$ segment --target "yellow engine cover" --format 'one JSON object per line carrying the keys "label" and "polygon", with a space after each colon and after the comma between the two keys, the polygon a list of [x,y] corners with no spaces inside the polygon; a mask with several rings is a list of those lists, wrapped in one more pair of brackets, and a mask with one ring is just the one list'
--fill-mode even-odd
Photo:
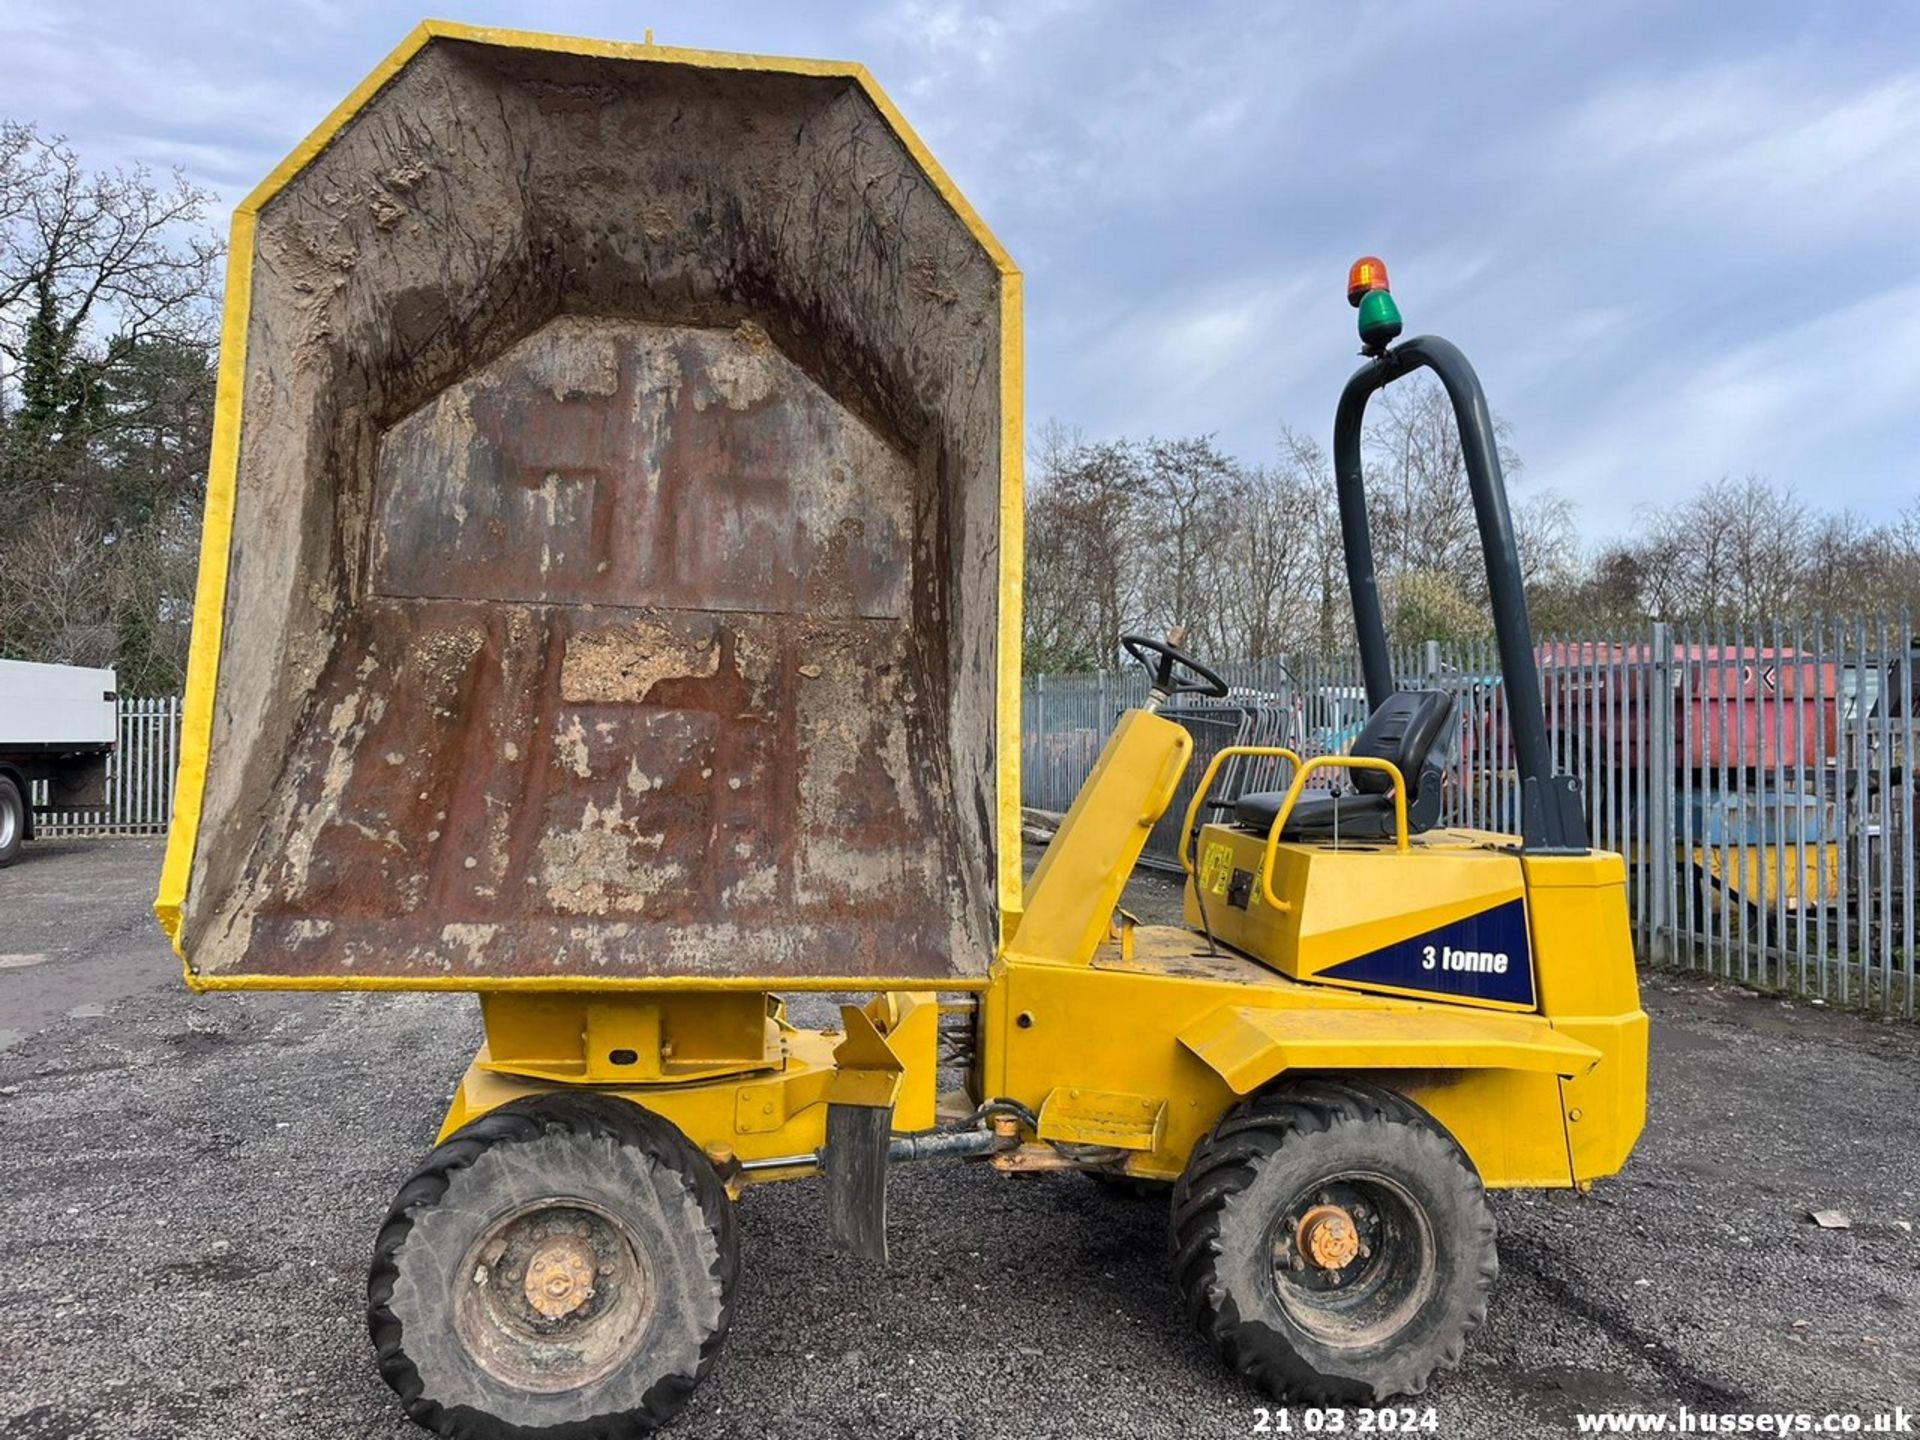
{"label": "yellow engine cover", "polygon": [[1272,889],[1283,908],[1275,910],[1264,892],[1265,835],[1211,824],[1200,833],[1198,871],[1186,890],[1186,919],[1226,943],[1292,978],[1348,988],[1506,1010],[1535,1010],[1538,996],[1524,872],[1511,838],[1461,829],[1417,835],[1405,854],[1390,845],[1283,843],[1276,850]]}

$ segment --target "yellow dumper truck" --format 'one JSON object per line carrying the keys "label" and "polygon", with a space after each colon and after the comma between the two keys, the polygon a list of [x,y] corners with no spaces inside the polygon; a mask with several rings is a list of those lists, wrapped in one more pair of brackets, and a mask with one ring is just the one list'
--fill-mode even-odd
{"label": "yellow dumper truck", "polygon": [[[1621,1167],[1643,1122],[1645,1051],[1619,857],[1589,849],[1571,786],[1551,774],[1508,512],[1478,381],[1451,345],[1398,334],[1383,268],[1355,267],[1366,359],[1336,419],[1338,482],[1371,718],[1349,755],[1299,762],[1284,793],[1207,797],[1188,816],[1187,926],[1143,926],[1118,907],[1135,860],[1192,758],[1188,732],[1156,712],[1171,694],[1225,689],[1203,662],[1152,636],[1125,640],[1155,678],[1149,703],[1123,717],[1039,867],[1023,879],[1018,816],[1022,464],[1020,272],[862,68],[428,24],[418,29],[236,212],[178,803],[157,910],[195,989],[441,990],[477,994],[486,1032],[433,1150],[399,1192],[373,1246],[368,1313],[380,1369],[416,1422],[445,1435],[619,1437],[671,1418],[721,1352],[741,1261],[731,1205],[744,1186],[819,1176],[836,1240],[860,1256],[884,1256],[888,1166],[939,1157],[1166,1184],[1171,1264],[1190,1316],[1227,1362],[1279,1396],[1344,1403],[1418,1392],[1481,1323],[1497,1265],[1486,1187],[1580,1187]],[[1366,397],[1420,367],[1453,395],[1481,522],[1527,804],[1521,836],[1438,828],[1438,748],[1456,721],[1444,694],[1395,691],[1375,587],[1358,453]],[[836,1029],[797,1027],[782,994],[851,992]],[[1346,791],[1308,788],[1330,766]]]}

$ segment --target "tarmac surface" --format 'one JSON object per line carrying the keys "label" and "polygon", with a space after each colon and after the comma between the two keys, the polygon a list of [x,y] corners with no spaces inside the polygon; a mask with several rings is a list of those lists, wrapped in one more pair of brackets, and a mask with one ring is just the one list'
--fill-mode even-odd
{"label": "tarmac surface", "polygon": [[[148,909],[161,854],[158,842],[39,843],[0,877],[0,1435],[11,1437],[409,1437],[414,1432],[376,1375],[363,1321],[365,1261],[390,1195],[431,1144],[444,1104],[479,1035],[476,1006],[457,996],[190,996]],[[1647,983],[1654,1052],[1650,1127],[1626,1172],[1592,1192],[1496,1195],[1503,1267],[1489,1320],[1462,1364],[1414,1404],[1445,1438],[1572,1433],[1575,1410],[1884,1411],[1920,1398],[1920,1030],[1661,976]],[[1264,1398],[1223,1369],[1179,1318],[1164,1261],[1165,1203],[1115,1193],[1075,1176],[1004,1178],[976,1165],[923,1166],[896,1171],[891,1199],[894,1258],[884,1269],[836,1256],[826,1244],[815,1181],[751,1190],[741,1204],[745,1264],[734,1333],[671,1437],[1210,1437],[1259,1434]],[[1135,908],[1166,910],[1171,886],[1138,882]],[[1820,1229],[1810,1211],[1845,1213],[1850,1229]]]}

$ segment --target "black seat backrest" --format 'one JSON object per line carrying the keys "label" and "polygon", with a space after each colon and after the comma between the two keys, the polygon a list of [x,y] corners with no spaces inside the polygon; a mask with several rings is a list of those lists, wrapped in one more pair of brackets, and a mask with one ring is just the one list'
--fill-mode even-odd
{"label": "black seat backrest", "polygon": [[[1409,806],[1419,798],[1424,775],[1437,742],[1446,734],[1455,712],[1455,697],[1444,691],[1398,691],[1373,712],[1348,753],[1383,759],[1395,764],[1407,781]],[[1354,787],[1362,793],[1383,794],[1393,788],[1390,776],[1382,770],[1357,769],[1349,772]]]}

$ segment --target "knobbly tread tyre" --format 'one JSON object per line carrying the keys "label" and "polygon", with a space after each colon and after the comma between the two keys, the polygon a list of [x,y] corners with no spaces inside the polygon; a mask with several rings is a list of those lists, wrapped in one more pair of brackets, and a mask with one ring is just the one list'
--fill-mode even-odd
{"label": "knobbly tread tyre", "polygon": [[[1457,1366],[1469,1336],[1482,1324],[1497,1271],[1495,1225],[1478,1175],[1458,1144],[1417,1105],[1392,1091],[1362,1082],[1309,1077],[1258,1093],[1230,1109],[1195,1150],[1172,1196],[1169,1247],[1174,1279],[1189,1319],[1229,1366],[1280,1399],[1326,1404],[1367,1404],[1423,1391],[1434,1371]],[[1293,1321],[1272,1291],[1255,1288],[1246,1272],[1253,1260],[1227,1253],[1225,1230],[1236,1206],[1265,1204],[1308,1182],[1320,1155],[1352,1154],[1362,1142],[1379,1157],[1380,1168],[1415,1191],[1434,1235],[1430,1268],[1433,1292],[1384,1346],[1349,1354],[1331,1350]],[[1237,1231],[1260,1219],[1252,1210],[1232,1224]]]}
{"label": "knobbly tread tyre", "polygon": [[[377,1237],[368,1282],[368,1321],[381,1375],[400,1398],[410,1419],[429,1431],[461,1440],[625,1440],[650,1433],[677,1415],[714,1362],[730,1327],[740,1262],[733,1204],[712,1164],[667,1121],[624,1099],[587,1092],[555,1092],[513,1101],[473,1120],[435,1148],[400,1188]],[[683,1188],[714,1241],[714,1255],[704,1271],[710,1303],[717,1302],[717,1319],[700,1334],[696,1363],[677,1373],[661,1375],[638,1396],[606,1412],[544,1424],[522,1424],[451,1396],[431,1394],[408,1350],[403,1322],[391,1309],[406,1242],[419,1217],[440,1204],[460,1175],[499,1147],[530,1144],[559,1136],[589,1148],[608,1140],[620,1151],[632,1151]],[[620,1370],[593,1383],[617,1389]]]}

